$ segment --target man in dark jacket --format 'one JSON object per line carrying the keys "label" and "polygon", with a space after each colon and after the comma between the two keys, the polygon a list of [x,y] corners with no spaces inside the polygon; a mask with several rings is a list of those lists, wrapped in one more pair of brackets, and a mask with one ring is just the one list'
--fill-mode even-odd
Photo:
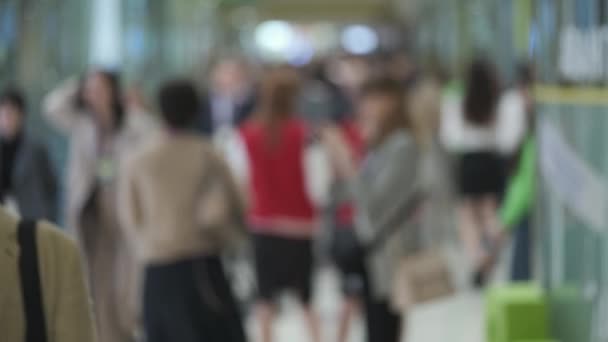
{"label": "man in dark jacket", "polygon": [[0,202],[5,204],[10,200],[14,201],[17,210],[23,218],[33,220],[44,219],[55,221],[57,210],[57,196],[58,188],[54,171],[47,152],[44,146],[31,140],[26,134],[25,129],[26,104],[23,96],[18,90],[6,90],[0,96]]}
{"label": "man in dark jacket", "polygon": [[247,65],[242,61],[236,58],[229,58],[221,61],[213,68],[211,77],[212,81],[210,88],[203,97],[201,113],[198,122],[198,130],[205,135],[212,135],[222,128],[232,128],[238,126],[247,119],[255,109],[255,91],[253,82]]}

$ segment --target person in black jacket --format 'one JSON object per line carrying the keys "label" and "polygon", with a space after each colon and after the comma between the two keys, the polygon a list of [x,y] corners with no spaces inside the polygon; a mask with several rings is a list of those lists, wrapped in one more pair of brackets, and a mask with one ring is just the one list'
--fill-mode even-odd
{"label": "person in black jacket", "polygon": [[14,203],[19,214],[25,219],[37,220],[44,219],[55,221],[57,212],[57,201],[58,187],[55,173],[48,155],[47,151],[43,145],[31,139],[25,130],[26,105],[24,97],[20,91],[12,89],[7,89],[0,96],[0,202],[5,203],[11,199]]}

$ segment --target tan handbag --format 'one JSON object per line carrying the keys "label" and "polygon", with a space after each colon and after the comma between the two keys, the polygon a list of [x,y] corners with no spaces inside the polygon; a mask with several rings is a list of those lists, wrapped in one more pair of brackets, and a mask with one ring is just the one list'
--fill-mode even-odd
{"label": "tan handbag", "polygon": [[454,293],[454,287],[448,265],[442,253],[438,250],[429,249],[403,258],[400,263],[395,279],[393,290],[393,306],[399,312],[403,312],[408,310],[415,306],[444,298]]}

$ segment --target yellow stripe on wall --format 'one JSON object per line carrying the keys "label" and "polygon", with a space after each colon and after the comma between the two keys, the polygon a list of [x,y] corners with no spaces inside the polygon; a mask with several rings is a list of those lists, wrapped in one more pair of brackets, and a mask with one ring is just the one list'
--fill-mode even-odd
{"label": "yellow stripe on wall", "polygon": [[542,104],[553,104],[576,105],[601,106],[608,106],[608,88],[604,87],[564,87],[545,85],[537,85],[535,88],[535,95],[536,101]]}

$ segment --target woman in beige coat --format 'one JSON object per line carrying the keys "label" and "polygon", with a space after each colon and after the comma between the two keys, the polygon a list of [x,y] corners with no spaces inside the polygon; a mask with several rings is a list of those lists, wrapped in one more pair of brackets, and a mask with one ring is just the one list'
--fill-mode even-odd
{"label": "woman in beige coat", "polygon": [[[86,287],[79,253],[76,245],[56,228],[47,223],[39,223],[37,228],[36,241],[39,264],[40,284],[45,312],[48,342],[94,342],[95,338],[89,298]],[[18,265],[19,261],[20,249],[17,236],[18,220],[0,206],[0,280],[0,337],[2,341],[25,341],[26,327],[22,290]]]}
{"label": "woman in beige coat", "polygon": [[129,128],[122,105],[118,79],[115,74],[103,71],[92,71],[85,76],[80,84],[75,80],[70,80],[49,94],[44,103],[45,114],[50,123],[70,137],[70,151],[67,172],[67,221],[69,228],[73,230],[85,254],[92,291],[100,342],[115,342],[132,341],[137,325],[137,311],[139,269],[136,265],[131,249],[127,246],[116,215],[116,181],[120,163],[142,135]]}
{"label": "woman in beige coat", "polygon": [[163,133],[143,147],[124,164],[118,198],[120,206],[119,216],[145,267],[144,292],[144,326],[148,342],[176,342],[195,341],[218,342],[242,342],[246,340],[239,312],[221,261],[224,252],[235,245],[245,235],[242,199],[228,168],[209,141],[189,131],[200,107],[195,89],[189,81],[177,80],[164,84],[159,93],[159,104],[166,125]]}

